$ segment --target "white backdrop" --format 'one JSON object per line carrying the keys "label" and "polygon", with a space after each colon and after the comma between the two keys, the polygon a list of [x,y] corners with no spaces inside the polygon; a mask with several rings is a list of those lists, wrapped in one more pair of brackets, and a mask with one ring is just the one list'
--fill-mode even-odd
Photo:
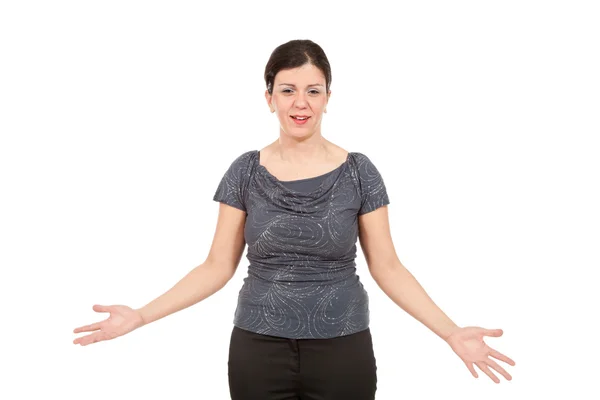
{"label": "white backdrop", "polygon": [[73,328],[106,317],[91,310],[93,304],[124,304],[138,308],[164,292],[207,256],[219,208],[211,199],[226,168],[242,152],[264,147],[278,136],[278,121],[265,102],[263,69],[274,47],[293,39],[311,39],[323,47],[332,65],[332,94],[323,123],[323,136],[346,149],[367,154],[382,173],[389,193],[392,234],[399,257],[445,312],[459,324],[504,329],[504,337],[486,339],[488,344],[517,361],[515,367],[506,366],[514,380],[494,384],[483,372],[477,380],[445,343],[389,300],[371,279],[359,246],[358,272],[371,298],[371,325],[378,366],[378,399],[463,399],[600,398],[597,379],[597,280],[590,278],[600,265],[599,161],[600,107],[599,14],[592,1],[537,1],[305,2],[232,2],[207,5],[191,2],[119,1],[5,1],[0,4],[0,276],[2,399],[228,399],[227,354],[237,296],[248,267],[245,254],[234,278],[223,290],[195,306],[115,340],[82,347],[73,345]]}

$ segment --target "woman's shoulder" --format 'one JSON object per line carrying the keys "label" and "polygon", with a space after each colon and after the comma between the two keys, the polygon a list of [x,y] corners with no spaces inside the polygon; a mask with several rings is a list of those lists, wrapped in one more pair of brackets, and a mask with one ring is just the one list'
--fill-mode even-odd
{"label": "woman's shoulder", "polygon": [[[246,176],[250,173],[252,166],[255,165],[255,161],[257,152],[256,150],[247,150],[230,157],[231,157],[228,163],[227,171],[224,175],[230,179],[235,179],[239,180]],[[223,161],[224,163],[227,161]]]}
{"label": "woman's shoulder", "polygon": [[358,166],[372,165],[373,163],[371,159],[368,155],[363,152],[359,151],[352,151],[350,152],[349,153],[349,158],[351,158]]}
{"label": "woman's shoulder", "polygon": [[356,151],[350,153],[349,159],[352,160],[351,164],[353,164],[354,168],[361,179],[372,179],[373,177],[380,176],[380,173],[376,165],[372,158],[363,152]]}
{"label": "woman's shoulder", "polygon": [[239,166],[246,166],[250,164],[256,157],[258,152],[257,150],[247,150],[239,154],[235,155],[232,161],[232,165]]}

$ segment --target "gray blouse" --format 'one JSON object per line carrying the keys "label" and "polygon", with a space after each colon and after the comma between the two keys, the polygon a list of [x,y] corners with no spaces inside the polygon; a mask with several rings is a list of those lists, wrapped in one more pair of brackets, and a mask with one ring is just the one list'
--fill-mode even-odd
{"label": "gray blouse", "polygon": [[225,203],[246,212],[244,235],[247,246],[248,274],[240,291],[234,318],[234,326],[257,333],[288,338],[303,339],[329,338],[347,335],[367,329],[369,325],[368,295],[356,273],[356,244],[358,236],[358,216],[390,203],[383,179],[369,157],[357,152],[350,152],[344,163],[327,173],[317,177],[292,181],[280,181],[259,163],[260,152],[253,149],[242,154],[234,160],[220,181],[213,200]]}

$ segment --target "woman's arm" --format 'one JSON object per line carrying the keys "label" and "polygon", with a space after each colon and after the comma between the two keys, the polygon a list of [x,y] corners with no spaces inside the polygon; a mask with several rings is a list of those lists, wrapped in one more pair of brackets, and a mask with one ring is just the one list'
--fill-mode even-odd
{"label": "woman's arm", "polygon": [[402,265],[395,251],[390,232],[388,214],[388,206],[383,206],[374,211],[359,216],[359,235],[360,243],[372,277],[378,285],[391,300],[445,341],[459,327],[436,305],[413,275]]}
{"label": "woman's arm", "polygon": [[169,290],[138,310],[145,324],[152,322],[193,305],[205,299],[220,290],[232,278],[239,263],[245,246],[244,233],[245,212],[220,202],[218,220],[212,244],[206,261],[191,271]]}
{"label": "woman's arm", "polygon": [[205,299],[220,290],[230,280],[231,276],[222,266],[205,262],[192,270],[171,288],[163,294],[137,310],[140,314],[145,325],[193,305]]}
{"label": "woman's arm", "polygon": [[474,364],[497,384],[501,381],[491,372],[492,368],[508,380],[512,379],[511,375],[495,361],[491,357],[513,366],[515,362],[507,356],[488,346],[483,340],[484,336],[500,337],[504,332],[500,329],[485,329],[477,326],[459,327],[435,304],[415,278],[401,263],[397,257],[390,233],[387,207],[381,207],[373,211],[359,216],[359,235],[361,243],[371,274],[378,285],[392,301],[443,339],[461,359],[474,377],[478,377]]}
{"label": "woman's arm", "polygon": [[383,264],[378,267],[371,268],[373,278],[378,285],[391,300],[409,314],[422,323],[442,339],[446,340],[458,327],[433,301],[413,275],[398,261],[389,260],[389,264]]}
{"label": "woman's arm", "polygon": [[77,338],[72,343],[84,346],[101,341],[113,339],[128,333],[142,326],[190,306],[208,297],[218,291],[232,278],[241,258],[245,245],[244,234],[245,212],[228,205],[221,203],[217,225],[210,251],[206,261],[191,271],[169,290],[143,307],[136,309],[123,305],[93,305],[94,311],[98,312],[111,313],[106,320],[83,326],[74,329],[74,333],[93,332]]}

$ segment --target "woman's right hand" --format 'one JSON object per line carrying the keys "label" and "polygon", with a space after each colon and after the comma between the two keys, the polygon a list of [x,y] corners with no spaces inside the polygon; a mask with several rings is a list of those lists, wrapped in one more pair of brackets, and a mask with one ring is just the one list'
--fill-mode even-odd
{"label": "woman's right hand", "polygon": [[90,332],[94,333],[77,338],[72,342],[75,344],[79,344],[83,346],[97,342],[116,338],[134,330],[145,324],[139,311],[123,305],[114,305],[108,306],[94,305],[93,310],[97,312],[107,312],[111,314],[106,320],[83,326],[74,329],[73,333]]}

